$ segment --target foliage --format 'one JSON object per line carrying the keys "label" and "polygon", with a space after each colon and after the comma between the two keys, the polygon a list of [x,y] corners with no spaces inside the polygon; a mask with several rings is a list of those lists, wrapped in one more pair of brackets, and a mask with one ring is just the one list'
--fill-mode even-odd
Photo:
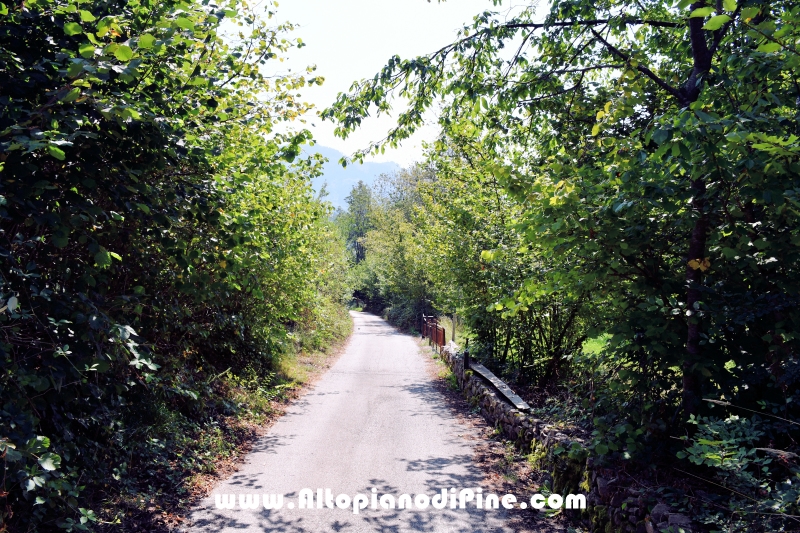
{"label": "foliage", "polygon": [[357,264],[365,259],[365,253],[363,239],[371,228],[371,216],[374,202],[371,189],[360,179],[346,199],[348,210],[342,214],[341,227],[345,228],[348,248],[352,250],[354,260]]}
{"label": "foliage", "polygon": [[579,351],[590,323],[586,313],[585,294],[562,291],[541,291],[524,305],[519,305],[514,292],[526,281],[534,278],[544,280],[544,266],[527,245],[517,226],[517,220],[522,212],[521,205],[499,185],[494,176],[482,174],[475,166],[477,155],[466,147],[452,147],[446,153],[430,154],[438,178],[424,190],[429,251],[436,256],[434,273],[442,292],[438,305],[455,307],[465,318],[475,337],[470,349],[472,356],[484,359],[489,366],[524,385],[554,386],[568,375],[568,358]]}
{"label": "foliage", "polygon": [[[699,411],[702,396],[723,394],[751,406],[756,399],[775,401],[794,394],[795,383],[780,378],[793,373],[798,314],[797,255],[799,247],[797,111],[797,6],[790,3],[726,3],[715,6],[685,2],[614,3],[616,2],[554,2],[544,22],[535,22],[533,6],[524,7],[505,20],[492,12],[480,13],[455,43],[413,61],[393,58],[376,78],[361,82],[326,112],[346,136],[374,106],[385,111],[393,91],[411,101],[383,144],[397,143],[412,132],[436,96],[447,97],[440,120],[444,131],[436,152],[455,149],[469,154],[476,171],[495,180],[521,204],[514,222],[546,273],[544,279],[532,276],[517,288],[516,307],[528,306],[542,293],[588,294],[602,301],[608,316],[606,331],[613,334],[603,367],[615,384],[601,400],[609,412],[637,413],[633,424],[651,431],[674,419],[675,397],[668,392],[678,386],[684,416]],[[741,368],[754,378],[732,379],[725,365]]]}
{"label": "foliage", "polygon": [[273,360],[295,347],[292,331],[316,323],[309,345],[318,348],[342,333],[341,320],[332,319],[344,303],[343,262],[325,221],[329,209],[313,198],[308,180],[318,172],[319,160],[296,160],[308,132],[273,134],[275,123],[297,119],[308,109],[296,96],[297,89],[322,80],[300,76],[269,76],[270,64],[302,41],[286,38],[291,25],[272,25],[273,5],[262,18],[243,3],[39,0],[0,6],[0,236],[2,311],[0,318],[0,440],[5,468],[0,515],[3,528],[16,531],[85,530],[96,522],[120,519],[102,505],[117,492],[164,490],[173,483],[163,475],[183,445],[174,434],[192,435],[196,429],[237,411],[220,376],[256,372],[266,387]]}
{"label": "foliage", "polygon": [[568,374],[568,359],[579,350],[584,340],[587,323],[583,298],[551,293],[540,296],[534,305],[497,314],[506,305],[515,307],[514,289],[541,269],[524,245],[523,238],[513,225],[514,214],[519,214],[519,205],[492,180],[470,171],[465,157],[449,153],[432,161],[429,167],[417,166],[380,178],[370,193],[369,229],[363,239],[365,253],[363,261],[354,265],[356,294],[394,323],[407,328],[418,328],[423,314],[447,314],[461,316],[472,333],[471,354],[499,372],[523,384],[554,386]]}
{"label": "foliage", "polygon": [[733,524],[723,515],[709,513],[704,521],[730,530],[747,530],[748,526],[744,519],[748,515],[760,516],[767,527],[778,528],[789,518],[797,515],[798,499],[800,495],[800,469],[797,465],[795,454],[771,448],[759,448],[758,443],[763,440],[765,423],[761,417],[755,416],[749,419],[733,415],[723,419],[708,417],[691,417],[690,422],[699,428],[689,441],[689,446],[678,453],[678,458],[685,458],[695,465],[708,468],[718,483],[730,492],[728,507],[733,517],[741,516]]}
{"label": "foliage", "polygon": [[[441,137],[428,153],[440,179],[450,171],[460,193],[444,195],[437,203],[444,227],[453,228],[451,247],[480,235],[483,266],[467,253],[447,267],[466,271],[449,293],[472,305],[493,305],[498,319],[545,312],[552,298],[570,305],[589,304],[588,320],[578,327],[578,339],[610,335],[602,352],[571,350],[586,413],[592,413],[595,454],[610,460],[674,458],[670,436],[696,430],[687,420],[708,414],[704,397],[757,411],[771,405],[789,422],[797,421],[800,278],[800,180],[798,49],[800,9],[794,2],[750,0],[715,2],[680,0],[629,2],[572,0],[552,2],[544,20],[538,19],[533,1],[501,14],[487,11],[476,16],[454,42],[426,56],[410,59],[392,58],[376,77],[360,81],[325,112],[345,137],[369,114],[389,111],[392,95],[408,100],[393,129],[364,152],[398,144],[417,129],[431,105],[441,105]],[[744,447],[796,448],[796,424],[790,422]],[[506,220],[501,224],[479,223],[502,231],[486,236],[458,225],[473,213],[470,203]],[[504,340],[472,323],[482,345],[492,353]],[[480,289],[488,265],[502,274]],[[503,203],[487,209],[494,191]]]}
{"label": "foliage", "polygon": [[[427,271],[426,251],[419,225],[415,224],[415,211],[418,201],[405,195],[414,190],[413,181],[421,178],[421,173],[403,171],[393,176],[385,175],[381,177],[373,190],[360,182],[352,190],[348,211],[338,220],[353,229],[353,221],[358,221],[359,235],[358,240],[360,252],[354,256],[354,278],[355,296],[366,304],[367,309],[385,314],[394,323],[405,328],[419,328],[422,313],[432,314],[431,295],[432,286]],[[348,234],[353,235],[354,230],[350,229]]]}

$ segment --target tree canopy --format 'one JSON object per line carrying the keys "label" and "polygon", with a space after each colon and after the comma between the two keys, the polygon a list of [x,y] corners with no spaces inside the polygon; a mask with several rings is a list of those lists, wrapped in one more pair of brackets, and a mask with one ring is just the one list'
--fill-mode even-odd
{"label": "tree canopy", "polygon": [[[762,353],[789,355],[796,303],[798,147],[797,140],[797,5],[783,3],[625,2],[555,2],[543,22],[535,22],[533,5],[505,21],[490,11],[477,16],[456,42],[426,56],[408,60],[393,58],[375,78],[360,82],[350,94],[342,94],[326,116],[337,121],[340,135],[347,136],[373,108],[388,111],[392,93],[410,100],[394,129],[373,148],[398,142],[412,133],[437,97],[445,97],[440,152],[456,145],[471,165],[494,177],[526,207],[518,219],[531,245],[568,270],[556,268],[548,281],[557,285],[583,286],[604,295],[626,320],[617,325],[619,346],[642,333],[657,367],[665,353],[670,367],[679,362],[684,411],[695,414],[702,394],[725,389],[726,363],[769,366]],[[519,287],[518,305],[541,289],[538,279]]]}
{"label": "tree canopy", "polygon": [[[608,343],[596,356],[571,347],[567,350],[591,420],[595,455],[625,459],[670,448],[668,437],[687,433],[722,405],[795,420],[800,322],[800,210],[800,98],[798,38],[800,9],[794,2],[724,1],[554,1],[540,18],[533,2],[502,12],[485,11],[464,27],[456,41],[424,56],[408,59],[393,57],[374,78],[360,81],[325,112],[344,138],[373,113],[383,114],[400,104],[395,127],[355,157],[401,143],[421,125],[427,110],[440,105],[441,136],[428,150],[428,162],[440,178],[436,211],[450,235],[444,246],[467,245],[463,256],[428,250],[451,262],[446,269],[468,269],[477,282],[488,268],[498,274],[518,264],[520,269],[498,283],[495,300],[484,304],[499,320],[477,337],[490,345],[492,358],[504,357],[504,337],[497,328],[501,320],[551,316],[547,302],[581,306],[578,338],[601,335]],[[482,222],[514,237],[470,241],[481,232],[463,223],[476,215],[483,208],[495,222]],[[792,422],[773,420],[761,441],[793,445]],[[460,304],[476,318],[484,294],[464,276],[456,283],[457,288],[470,287]],[[712,423],[701,430],[705,436],[720,429]],[[520,335],[532,326],[514,325]]]}

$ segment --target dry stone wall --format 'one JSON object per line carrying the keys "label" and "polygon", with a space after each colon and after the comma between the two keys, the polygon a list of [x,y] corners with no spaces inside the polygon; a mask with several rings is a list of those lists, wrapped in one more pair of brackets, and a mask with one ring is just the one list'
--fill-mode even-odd
{"label": "dry stone wall", "polygon": [[673,511],[670,507],[658,501],[657,495],[637,486],[630,486],[633,480],[620,477],[620,472],[595,465],[587,450],[585,436],[559,428],[517,410],[480,377],[464,367],[464,359],[453,342],[442,350],[443,358],[454,374],[462,392],[472,406],[478,408],[482,416],[520,449],[528,452],[534,465],[549,475],[551,491],[559,494],[582,493],[587,495],[587,509],[579,514],[575,510],[572,517],[594,532],[615,533],[697,532],[702,531],[687,516]]}

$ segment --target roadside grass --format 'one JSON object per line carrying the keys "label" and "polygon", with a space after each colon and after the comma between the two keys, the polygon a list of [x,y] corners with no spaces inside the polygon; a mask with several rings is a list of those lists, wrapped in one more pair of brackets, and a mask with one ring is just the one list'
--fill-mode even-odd
{"label": "roadside grass", "polygon": [[[293,387],[307,383],[324,365],[329,356],[330,349],[343,339],[347,339],[352,331],[353,324],[347,309],[343,308],[324,308],[324,319],[326,323],[321,327],[315,320],[309,320],[307,325],[295,332],[294,337],[295,342],[289,352],[281,356],[276,365],[276,374],[278,379],[277,386]],[[323,319],[323,317],[313,317],[317,319]]]}
{"label": "roadside grass", "polygon": [[514,467],[519,454],[517,452],[512,442],[503,440],[504,450],[503,456],[498,463],[498,465],[502,470],[502,476],[508,481],[514,483],[518,481],[519,477]]}
{"label": "roadside grass", "polygon": [[281,380],[279,386],[292,389],[307,383],[312,377],[324,364],[329,356],[329,352],[323,351],[290,353],[280,359],[276,366],[277,374]]}
{"label": "roadside grass", "polygon": [[418,339],[417,341],[423,352],[429,355],[436,365],[436,376],[446,382],[449,389],[457,391],[459,388],[456,376],[439,354],[428,345],[426,341],[422,339]]}
{"label": "roadside grass", "polygon": [[197,402],[197,412],[183,413],[165,401],[154,407],[153,419],[145,432],[136,435],[138,453],[119,467],[119,478],[104,491],[97,493],[93,508],[98,510],[97,531],[168,533],[181,526],[194,503],[210,491],[217,481],[235,471],[236,465],[271,424],[281,416],[288,401],[297,396],[304,385],[309,383],[327,367],[327,362],[338,353],[352,331],[352,322],[345,308],[335,316],[331,329],[326,328],[325,339],[313,338],[315,331],[300,331],[288,353],[279,358],[270,372],[249,367],[236,375],[226,371],[210,380],[209,393]]}

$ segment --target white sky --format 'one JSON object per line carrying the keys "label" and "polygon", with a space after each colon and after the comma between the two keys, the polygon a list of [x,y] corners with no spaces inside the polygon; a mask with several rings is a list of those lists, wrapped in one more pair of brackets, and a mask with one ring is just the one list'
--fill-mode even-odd
{"label": "white sky", "polygon": [[[283,0],[277,9],[278,22],[289,21],[300,26],[293,35],[307,43],[304,48],[293,50],[284,65],[296,72],[315,64],[319,75],[326,79],[321,87],[305,88],[302,93],[305,101],[315,104],[320,110],[329,106],[340,92],[346,92],[354,81],[373,77],[393,54],[408,58],[429,53],[453,41],[458,30],[480,12],[487,10],[497,11],[490,0],[450,0],[444,3],[422,0]],[[332,122],[309,117],[308,125],[318,144],[330,147],[348,155],[367,146],[369,142],[382,139],[393,123],[390,117],[370,118],[362,122],[361,128],[345,140],[334,137]],[[393,161],[404,167],[422,158],[421,142],[435,140],[437,127],[431,124],[403,143],[400,148],[372,158],[373,161]]]}

